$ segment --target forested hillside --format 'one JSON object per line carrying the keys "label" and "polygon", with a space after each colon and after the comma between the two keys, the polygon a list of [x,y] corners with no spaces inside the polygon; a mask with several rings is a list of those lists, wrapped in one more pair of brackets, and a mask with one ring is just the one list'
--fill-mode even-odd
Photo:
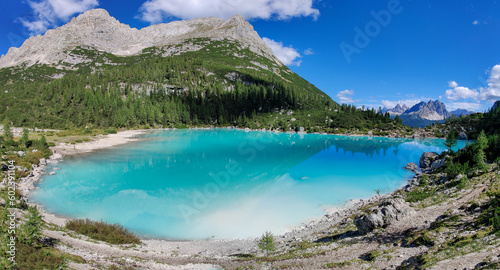
{"label": "forested hillside", "polygon": [[485,113],[476,113],[468,115],[464,115],[457,117],[452,117],[446,120],[445,124],[438,124],[427,128],[437,130],[442,134],[448,134],[451,132],[458,134],[462,132],[466,134],[469,139],[473,139],[477,138],[481,131],[484,131],[486,135],[491,135],[500,134],[500,106],[499,108],[500,101],[497,101],[489,111]]}
{"label": "forested hillside", "polygon": [[[187,40],[184,44],[162,48],[147,48],[138,56],[121,57],[87,48],[79,47],[70,52],[73,57],[86,60],[74,65],[62,61],[56,66],[36,65],[28,67],[14,67],[0,70],[0,120],[12,122],[14,126],[53,128],[96,127],[136,128],[145,126],[174,127],[192,125],[234,126],[291,130],[301,126],[311,130],[367,128],[392,129],[395,122],[386,115],[377,114],[373,111],[362,111],[347,105],[340,106],[324,93],[284,66],[280,66],[266,58],[256,54],[247,49],[241,49],[237,41],[200,39]],[[164,52],[175,46],[204,46],[202,50],[185,52],[179,55],[164,57]]]}

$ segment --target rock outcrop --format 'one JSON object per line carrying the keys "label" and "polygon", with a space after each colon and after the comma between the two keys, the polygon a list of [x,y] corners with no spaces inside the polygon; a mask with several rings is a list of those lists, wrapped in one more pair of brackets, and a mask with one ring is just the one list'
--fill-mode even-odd
{"label": "rock outcrop", "polygon": [[446,165],[446,159],[444,158],[436,160],[433,162],[432,161],[431,167],[430,165],[432,171],[434,171]]}
{"label": "rock outcrop", "polygon": [[410,163],[408,163],[404,168],[404,169],[409,170],[415,173],[418,173],[419,172],[419,168],[418,165],[412,162]]}
{"label": "rock outcrop", "polygon": [[402,106],[399,104],[397,104],[394,108],[390,109],[385,108],[381,111],[384,113],[388,112],[391,116],[401,115],[402,114],[407,110],[410,108],[408,107],[404,104]]}
{"label": "rock outcrop", "polygon": [[[226,21],[222,19],[213,17],[171,22],[167,24],[157,24],[139,30],[128,26],[111,17],[105,9],[94,9],[86,12],[73,19],[65,25],[53,30],[48,30],[45,34],[29,38],[20,48],[11,48],[6,55],[0,58],[0,68],[15,66],[22,64],[30,66],[36,63],[54,65],[61,63],[68,63],[74,65],[88,61],[80,56],[71,54],[72,50],[78,47],[93,49],[121,56],[140,54],[144,48],[155,47],[159,48],[181,44],[188,39],[205,38],[213,40],[223,40],[238,41],[242,47],[272,60],[279,65],[283,65],[274,55],[272,50],[260,37],[251,25],[242,16],[237,15]],[[167,51],[167,53],[176,54],[200,49],[204,46],[183,46],[181,51]]]}
{"label": "rock outcrop", "polygon": [[444,120],[452,116],[452,114],[447,111],[445,104],[437,100],[436,101],[422,102],[415,105],[411,108],[405,111],[403,115],[417,115],[421,118],[427,120],[437,121]]}
{"label": "rock outcrop", "polygon": [[427,169],[431,167],[432,163],[439,157],[439,154],[434,152],[424,152],[421,156],[419,160],[419,165],[422,171]]}
{"label": "rock outcrop", "polygon": [[457,138],[459,140],[468,140],[468,137],[465,132],[460,132]]}
{"label": "rock outcrop", "polygon": [[359,233],[363,235],[368,233],[377,228],[381,227],[385,227],[389,225],[396,220],[400,220],[406,216],[413,214],[414,210],[406,204],[404,200],[400,199],[387,199],[381,203],[377,206],[369,209],[365,214],[357,215],[354,220],[354,223],[357,228]]}
{"label": "rock outcrop", "polygon": [[415,127],[424,127],[430,124],[438,122],[445,122],[443,121],[453,115],[447,111],[445,104],[436,99],[436,101],[422,102],[415,105],[411,108],[407,110],[402,114],[400,116],[404,124]]}
{"label": "rock outcrop", "polygon": [[429,172],[433,172],[442,167],[446,165],[446,158],[443,158],[439,159],[439,154],[438,154],[434,152],[424,152],[420,158],[419,163],[421,171],[425,173]]}

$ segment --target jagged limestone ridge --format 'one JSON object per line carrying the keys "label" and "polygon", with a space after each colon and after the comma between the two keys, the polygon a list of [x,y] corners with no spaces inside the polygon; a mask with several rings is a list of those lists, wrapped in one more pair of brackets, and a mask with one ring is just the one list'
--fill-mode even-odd
{"label": "jagged limestone ridge", "polygon": [[[207,38],[215,40],[237,40],[246,48],[275,62],[279,66],[283,65],[274,55],[272,51],[248,22],[241,15],[236,15],[227,21],[222,19],[213,17],[171,22],[172,23],[153,25],[139,30],[128,26],[111,17],[105,9],[94,9],[86,12],[73,19],[65,25],[53,30],[48,30],[45,34],[29,38],[20,48],[11,48],[6,55],[0,58],[0,69],[24,64],[28,66],[39,64],[55,65],[61,62],[78,64],[87,60],[76,57],[70,53],[75,47],[83,47],[90,48],[120,56],[124,56],[140,54],[143,49],[151,47],[162,47],[181,43],[186,40],[196,38]],[[198,47],[187,47],[183,49],[187,51],[201,49]]]}

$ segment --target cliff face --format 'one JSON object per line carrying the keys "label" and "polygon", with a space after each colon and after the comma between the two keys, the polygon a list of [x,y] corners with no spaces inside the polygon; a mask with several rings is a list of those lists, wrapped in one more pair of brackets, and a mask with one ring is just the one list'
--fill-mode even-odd
{"label": "cliff face", "polygon": [[436,101],[422,102],[415,105],[411,108],[407,110],[402,114],[400,116],[404,124],[411,126],[418,127],[423,127],[436,122],[442,122],[453,115],[447,111],[445,104],[436,99]]}
{"label": "cliff face", "polygon": [[437,100],[436,101],[422,102],[415,105],[404,113],[403,115],[418,116],[423,119],[428,120],[437,121],[444,120],[447,118],[453,116],[446,109],[445,104]]}
{"label": "cliff face", "polygon": [[[214,40],[223,40],[238,41],[242,47],[271,60],[281,66],[282,64],[274,55],[272,51],[247,21],[242,16],[237,15],[226,21],[222,19],[214,17],[172,22],[167,24],[153,25],[139,30],[128,26],[111,17],[105,9],[95,9],[86,12],[75,18],[65,25],[53,30],[49,30],[45,34],[29,38],[20,48],[11,48],[6,55],[0,58],[0,68],[15,66],[23,64],[30,66],[36,64],[56,65],[60,62],[69,62],[77,64],[84,60],[72,59],[70,52],[77,47],[89,48],[122,56],[140,54],[144,48],[155,47],[160,48],[181,43],[186,40],[197,38],[208,38]],[[199,46],[182,47],[182,51],[176,51],[175,53],[202,49]]]}
{"label": "cliff face", "polygon": [[394,108],[386,111],[392,116],[399,115],[400,115],[404,113],[405,111],[409,109],[404,103],[402,106],[400,104],[396,104],[398,105]]}

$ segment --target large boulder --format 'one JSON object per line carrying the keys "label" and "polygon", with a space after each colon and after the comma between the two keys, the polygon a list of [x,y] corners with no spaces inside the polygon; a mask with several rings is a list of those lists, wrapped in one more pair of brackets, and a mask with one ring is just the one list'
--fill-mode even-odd
{"label": "large boulder", "polygon": [[404,169],[409,170],[415,173],[417,173],[419,169],[417,164],[416,164],[412,162],[410,163],[408,163],[404,168]]}
{"label": "large boulder", "polygon": [[444,158],[436,160],[431,164],[431,170],[433,170],[433,171],[438,169],[446,165],[446,159]]}
{"label": "large boulder", "polygon": [[438,158],[439,154],[435,152],[424,152],[420,158],[419,163],[421,170],[430,169],[433,162]]}
{"label": "large boulder", "polygon": [[389,199],[385,200],[377,206],[369,209],[366,213],[355,216],[354,223],[357,228],[359,233],[363,235],[377,228],[381,227],[385,227],[389,225],[396,220],[400,220],[405,217],[413,214],[414,210],[406,204],[404,200],[400,199]]}
{"label": "large boulder", "polygon": [[373,230],[378,227],[383,227],[384,225],[384,221],[383,216],[381,212],[377,210],[376,212],[362,215],[357,215],[354,220],[354,223],[357,228],[359,233],[363,235]]}

